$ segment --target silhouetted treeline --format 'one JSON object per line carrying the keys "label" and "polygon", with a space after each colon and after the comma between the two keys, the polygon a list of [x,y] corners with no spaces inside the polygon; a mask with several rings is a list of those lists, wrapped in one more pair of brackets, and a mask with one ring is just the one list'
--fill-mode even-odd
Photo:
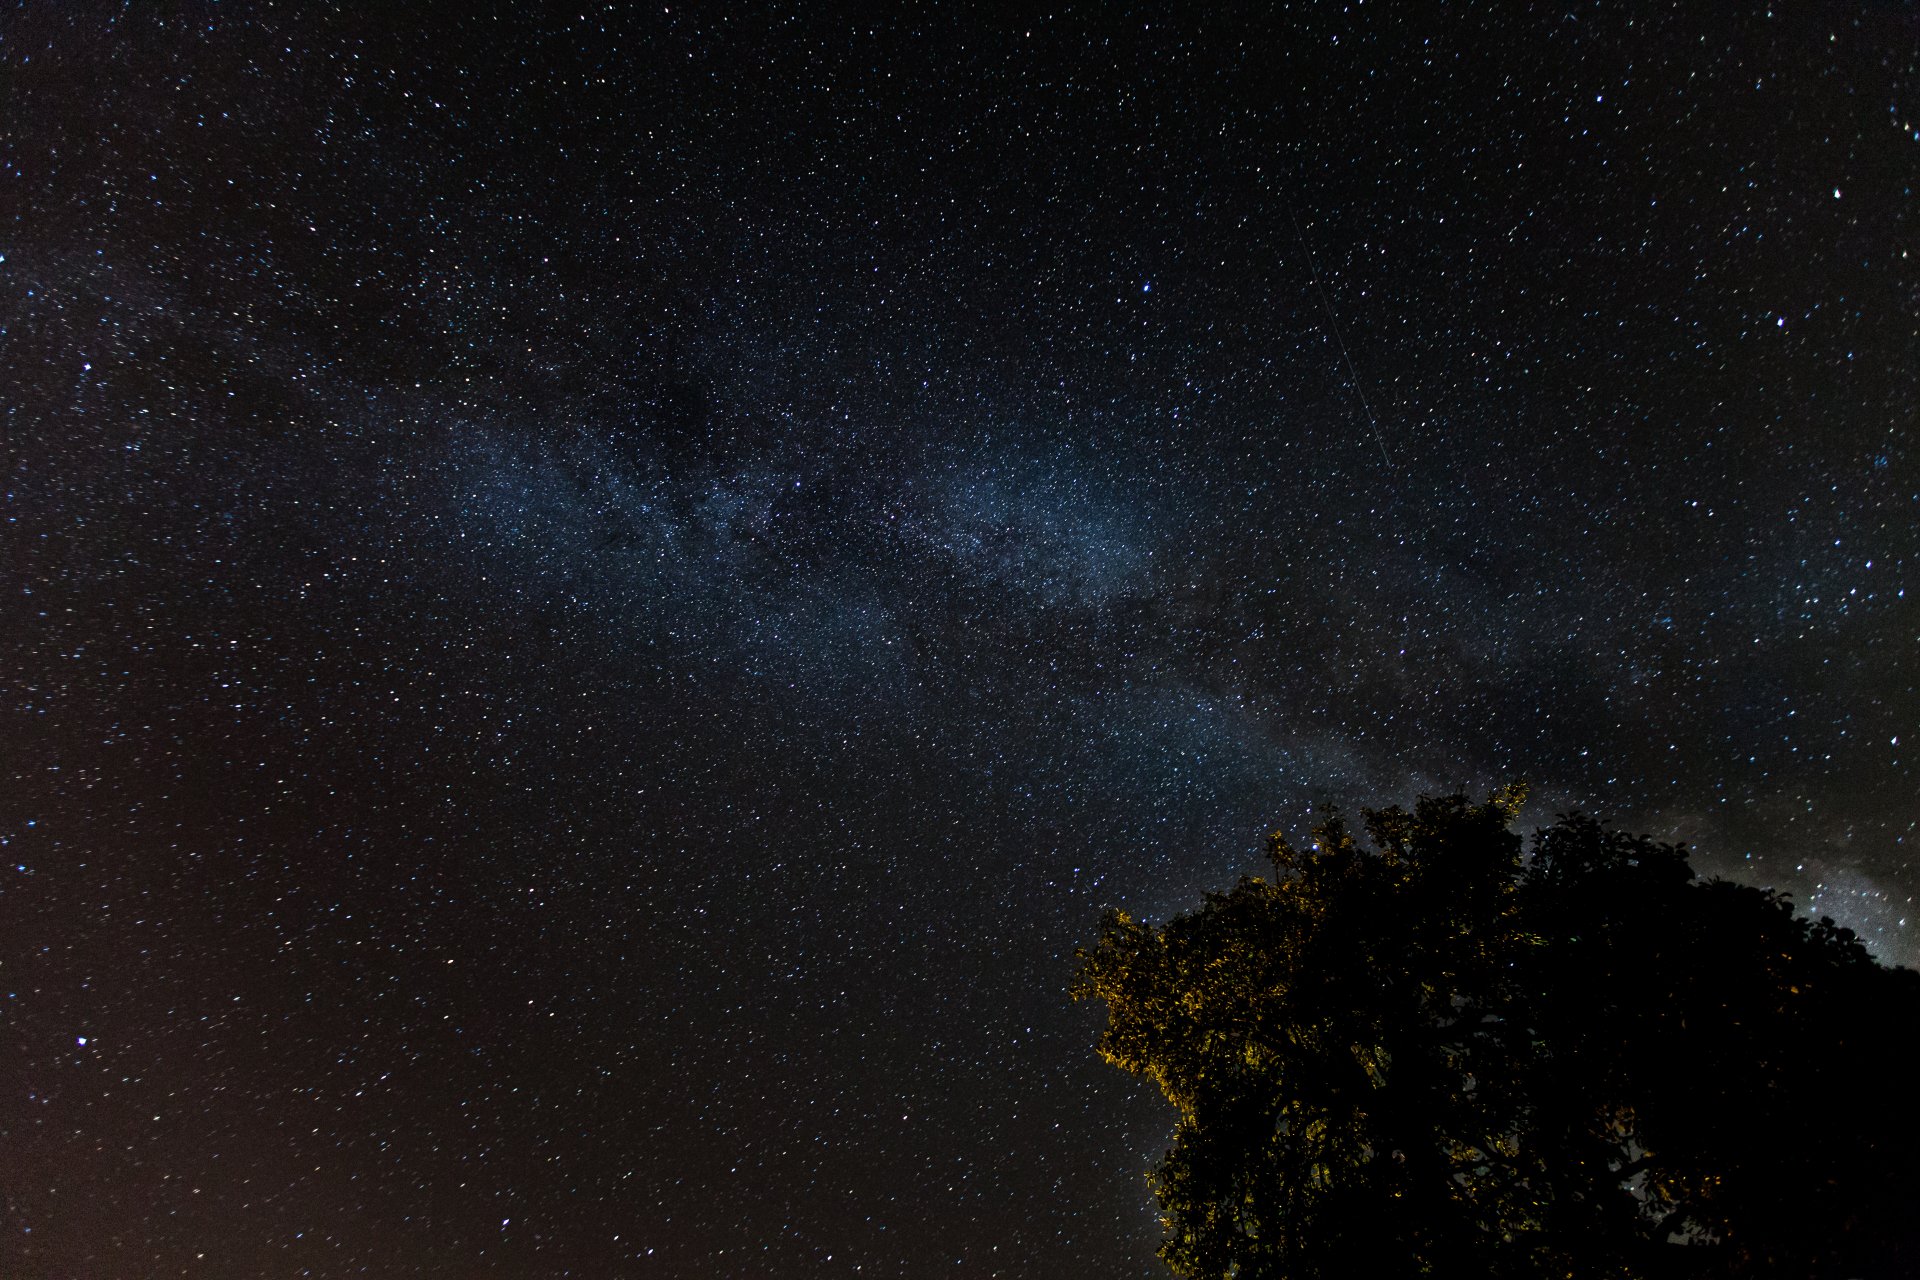
{"label": "silhouetted treeline", "polygon": [[1683,849],[1571,816],[1536,834],[1529,859],[1510,828],[1522,796],[1509,790],[1479,805],[1457,796],[1366,814],[1364,842],[1334,818],[1301,850],[1274,836],[1275,880],[1251,879],[1160,929],[1113,912],[1082,959],[1076,994],[1107,1002],[1106,1059],[1157,1084],[1179,1110],[1175,1144],[1152,1176],[1169,1231],[1161,1255],[1180,1276],[1306,1279],[1361,1276],[1614,1277],[1883,1277],[1919,1275],[1920,1125],[1910,1045],[1920,1033],[1920,973],[1877,965],[1848,930],[1798,917],[1781,895],[1693,875]]}

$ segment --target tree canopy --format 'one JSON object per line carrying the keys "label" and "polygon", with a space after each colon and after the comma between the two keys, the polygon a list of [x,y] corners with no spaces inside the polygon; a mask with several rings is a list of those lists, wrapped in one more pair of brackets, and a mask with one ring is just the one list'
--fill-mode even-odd
{"label": "tree canopy", "polygon": [[1177,1109],[1175,1142],[1151,1176],[1168,1230],[1161,1255],[1178,1276],[1260,1278],[1449,1275],[1501,1277],[1806,1277],[1920,1274],[1904,1222],[1920,1216],[1920,1126],[1908,1042],[1920,1028],[1920,973],[1878,965],[1848,930],[1798,916],[1782,894],[1694,875],[1683,849],[1568,815],[1534,836],[1529,857],[1512,828],[1524,794],[1512,788],[1478,804],[1458,795],[1365,814],[1363,839],[1333,816],[1303,850],[1273,836],[1274,879],[1251,878],[1160,928],[1112,911],[1096,944],[1081,951],[1076,996],[1104,1000],[1110,1017],[1099,1050],[1110,1063],[1155,1082]]}

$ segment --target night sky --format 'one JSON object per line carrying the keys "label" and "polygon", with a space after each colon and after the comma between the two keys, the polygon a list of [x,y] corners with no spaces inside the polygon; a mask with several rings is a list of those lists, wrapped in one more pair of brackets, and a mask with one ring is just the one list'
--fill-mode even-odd
{"label": "night sky", "polygon": [[51,1277],[1152,1277],[1159,1229],[1142,1173],[1169,1141],[1171,1111],[1092,1052],[1103,1011],[1067,1000],[1073,953],[1113,905],[1157,921],[1259,867],[1263,835],[1324,811],[1530,779],[1529,830],[1576,806],[1695,849],[1702,870],[1789,891],[1896,963],[1920,958],[1915,768],[1920,740],[1920,288],[1920,22],[1904,4],[1627,5],[1325,5],[1189,17],[1105,5],[1028,17],[904,4],[849,18],[822,6],[456,7],[17,3],[0,16],[0,844],[0,1275]]}

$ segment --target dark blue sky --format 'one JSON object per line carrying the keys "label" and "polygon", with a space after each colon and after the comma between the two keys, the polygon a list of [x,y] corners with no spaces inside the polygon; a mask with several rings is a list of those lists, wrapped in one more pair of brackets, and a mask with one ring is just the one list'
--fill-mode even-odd
{"label": "dark blue sky", "polygon": [[1529,827],[1576,806],[1696,848],[1702,869],[1788,890],[1902,964],[1915,955],[1916,407],[1915,173],[1920,171],[1920,28],[1900,5],[1742,10],[1592,4],[1484,14],[1324,4],[1176,21],[1112,6],[1020,19],[912,6],[851,18],[811,6],[420,10],[403,22],[363,7],[20,5],[0,15],[0,342],[6,373],[0,940],[7,1044],[0,1270],[11,1276],[1144,1276],[1158,1268],[1144,1172],[1171,1118],[1091,1052],[1099,1012],[1067,1003],[1072,954],[1111,904],[1157,919],[1257,868],[1261,837],[1325,807],[1531,780]]}

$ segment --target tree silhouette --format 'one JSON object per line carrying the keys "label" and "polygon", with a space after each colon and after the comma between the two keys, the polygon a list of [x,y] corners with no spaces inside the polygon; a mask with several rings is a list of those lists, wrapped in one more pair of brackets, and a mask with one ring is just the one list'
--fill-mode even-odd
{"label": "tree silhouette", "polygon": [[1920,1028],[1920,974],[1877,965],[1847,930],[1797,917],[1781,894],[1693,876],[1683,850],[1569,815],[1535,836],[1530,859],[1511,828],[1524,794],[1511,788],[1477,805],[1458,795],[1366,814],[1364,845],[1334,816],[1302,851],[1273,836],[1274,879],[1251,878],[1158,929],[1114,911],[1081,959],[1075,994],[1107,1003],[1104,1058],[1159,1085],[1179,1113],[1174,1144],[1152,1177],[1168,1231],[1161,1256],[1180,1276],[1258,1278],[1448,1275],[1503,1277],[1805,1277],[1912,1274],[1912,1240],[1899,1234],[1920,1211],[1920,1126],[1906,1044]]}

